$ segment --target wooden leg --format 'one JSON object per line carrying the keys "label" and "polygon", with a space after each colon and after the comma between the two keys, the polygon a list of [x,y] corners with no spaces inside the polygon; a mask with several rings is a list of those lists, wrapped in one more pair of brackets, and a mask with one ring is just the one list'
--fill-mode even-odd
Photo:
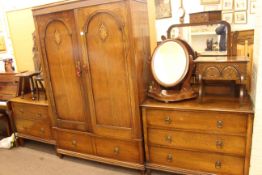
{"label": "wooden leg", "polygon": [[21,92],[21,97],[23,100],[24,96],[25,82],[25,77],[22,77],[21,80],[22,82],[21,89],[22,87]]}
{"label": "wooden leg", "polygon": [[20,146],[24,146],[24,139],[20,138],[17,138],[17,144]]}
{"label": "wooden leg", "polygon": [[151,169],[146,169],[146,175],[151,175],[151,171],[152,173]]}
{"label": "wooden leg", "polygon": [[61,159],[63,159],[64,155],[60,153],[56,152],[56,155]]}

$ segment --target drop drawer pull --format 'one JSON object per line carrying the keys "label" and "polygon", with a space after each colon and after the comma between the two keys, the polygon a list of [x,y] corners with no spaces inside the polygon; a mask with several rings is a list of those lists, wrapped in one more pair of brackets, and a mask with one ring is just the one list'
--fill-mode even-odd
{"label": "drop drawer pull", "polygon": [[171,143],[172,141],[172,136],[168,135],[167,135],[165,139],[166,139],[167,142]]}
{"label": "drop drawer pull", "polygon": [[216,147],[222,149],[224,145],[223,141],[219,140],[217,140],[216,143]]}
{"label": "drop drawer pull", "polygon": [[224,122],[220,120],[218,121],[217,122],[217,128],[223,128]]}
{"label": "drop drawer pull", "polygon": [[114,154],[117,155],[118,155],[120,150],[119,147],[115,147],[114,150]]}
{"label": "drop drawer pull", "polygon": [[173,160],[173,155],[172,154],[168,154],[167,157],[167,161],[170,162]]}
{"label": "drop drawer pull", "polygon": [[165,119],[165,123],[167,124],[171,124],[172,122],[171,118],[169,117],[171,116],[167,116]]}
{"label": "drop drawer pull", "polygon": [[40,129],[41,133],[44,133],[46,131],[44,130],[46,129],[42,128]]}
{"label": "drop drawer pull", "polygon": [[72,140],[72,145],[75,146],[77,145],[77,141],[76,140]]}
{"label": "drop drawer pull", "polygon": [[217,169],[221,169],[222,165],[222,162],[218,160],[215,162],[215,168]]}

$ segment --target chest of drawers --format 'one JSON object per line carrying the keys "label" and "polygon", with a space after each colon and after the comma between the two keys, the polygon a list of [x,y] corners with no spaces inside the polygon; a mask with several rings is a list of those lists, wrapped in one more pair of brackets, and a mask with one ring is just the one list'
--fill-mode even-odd
{"label": "chest of drawers", "polygon": [[18,97],[11,99],[12,117],[15,123],[15,125],[18,137],[19,137],[21,141],[23,138],[42,142],[51,144],[55,144],[55,142],[53,138],[51,121],[49,116],[48,105],[46,100],[37,100],[33,101],[30,94],[28,94],[23,97],[25,98]]}
{"label": "chest of drawers", "polygon": [[207,97],[201,104],[195,100],[168,104],[154,101],[149,99],[142,105],[144,133],[146,156],[146,167],[150,170],[160,170],[182,174],[201,174],[248,175],[250,156],[250,149],[252,134],[253,116],[252,106],[248,98],[241,106],[237,99],[232,99],[220,97]]}

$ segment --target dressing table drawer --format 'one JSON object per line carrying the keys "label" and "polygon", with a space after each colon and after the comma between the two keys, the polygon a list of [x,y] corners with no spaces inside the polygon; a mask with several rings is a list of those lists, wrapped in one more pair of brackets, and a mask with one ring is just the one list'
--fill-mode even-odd
{"label": "dressing table drawer", "polygon": [[243,174],[244,166],[244,158],[217,154],[205,153],[200,152],[186,151],[174,149],[170,149],[154,147],[149,147],[150,157],[150,163],[161,165],[169,167],[178,167],[182,169],[189,169],[197,171],[207,172],[220,174],[241,175]]}
{"label": "dressing table drawer", "polygon": [[147,123],[148,127],[158,127],[178,129],[192,130],[207,131],[209,132],[226,133],[245,134],[247,127],[247,116],[244,114],[231,113],[227,112],[223,112],[203,111],[205,112],[197,111],[180,111],[164,110],[160,110],[148,109],[146,111]]}
{"label": "dressing table drawer", "polygon": [[29,104],[19,103],[12,103],[13,115],[15,118],[26,119],[30,119],[39,120],[48,119],[48,107],[46,106],[42,106]]}
{"label": "dressing table drawer", "polygon": [[18,132],[23,134],[32,136],[37,137],[48,140],[49,139],[51,140],[52,137],[50,125],[48,123],[36,120],[35,121],[31,120],[17,119],[15,119],[16,128]]}
{"label": "dressing table drawer", "polygon": [[206,151],[222,153],[226,153],[243,156],[245,155],[245,137],[210,134],[206,134],[191,132],[177,131],[173,131],[153,129],[148,129],[148,136],[149,144],[152,145],[161,145],[170,147],[194,150]]}
{"label": "dressing table drawer", "polygon": [[125,161],[137,163],[143,163],[143,159],[141,157],[142,154],[139,152],[141,152],[140,147],[142,143],[143,142],[129,141],[123,141],[110,139],[100,138],[96,138],[95,141],[97,154],[98,156],[111,158],[123,161]]}

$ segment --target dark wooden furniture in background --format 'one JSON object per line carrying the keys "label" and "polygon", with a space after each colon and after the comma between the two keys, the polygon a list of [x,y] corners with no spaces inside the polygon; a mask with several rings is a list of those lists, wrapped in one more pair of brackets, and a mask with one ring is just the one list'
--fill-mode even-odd
{"label": "dark wooden furniture in background", "polygon": [[176,173],[198,175],[209,175],[213,174],[224,175],[248,175],[249,171],[251,142],[252,138],[253,115],[252,104],[247,97],[241,106],[237,99],[226,97],[219,97],[206,97],[201,104],[196,100],[187,101],[176,103],[161,103],[149,99],[145,101],[142,106],[143,115],[144,137],[146,156],[146,168],[155,170],[159,170]]}
{"label": "dark wooden furniture in background", "polygon": [[144,157],[142,135],[140,105],[146,96],[147,84],[147,66],[146,61],[149,57],[149,41],[147,4],[146,0],[101,0],[97,1],[91,0],[84,0],[50,4],[33,9],[39,48],[43,64],[44,79],[47,85],[47,92],[55,128],[54,128],[57,144],[57,153],[64,155],[68,155],[144,171]]}
{"label": "dark wooden furniture in background", "polygon": [[218,21],[222,20],[222,15],[221,10],[217,10],[219,11],[209,11],[194,13],[189,14],[190,22],[190,23],[194,23],[211,22]]}
{"label": "dark wooden furniture in background", "polygon": [[19,78],[15,76],[17,74],[15,73],[0,73],[0,115],[0,120],[1,124],[3,122],[8,136],[14,132],[14,127],[12,119],[9,114],[8,101],[9,100],[14,97],[18,96],[20,87],[20,83]]}
{"label": "dark wooden furniture in background", "polygon": [[222,56],[218,56],[216,57],[199,57],[195,60],[194,61],[196,64],[196,77],[198,77],[199,83],[199,93],[200,101],[202,98],[204,93],[203,88],[204,90],[204,82],[205,80],[212,81],[233,81],[240,86],[239,95],[240,101],[241,103],[243,99],[246,92],[247,76],[247,65],[249,61],[248,57],[234,56],[228,57]]}
{"label": "dark wooden furniture in background", "polygon": [[51,144],[55,144],[51,127],[52,125],[48,109],[48,105],[46,100],[43,100],[43,96],[40,100],[32,100],[32,98],[31,94],[27,94],[22,98],[19,96],[10,100],[10,104],[12,112],[12,117],[14,121],[17,133],[18,138],[19,138],[21,142],[23,138],[42,142]]}
{"label": "dark wooden furniture in background", "polygon": [[235,43],[233,44],[232,45],[232,55],[237,56],[245,56],[249,58],[249,62],[247,66],[247,89],[249,93],[251,90],[251,84],[253,71],[252,66],[253,68],[253,54],[254,36],[254,30],[244,30],[242,31],[236,31],[232,32],[232,43]]}

